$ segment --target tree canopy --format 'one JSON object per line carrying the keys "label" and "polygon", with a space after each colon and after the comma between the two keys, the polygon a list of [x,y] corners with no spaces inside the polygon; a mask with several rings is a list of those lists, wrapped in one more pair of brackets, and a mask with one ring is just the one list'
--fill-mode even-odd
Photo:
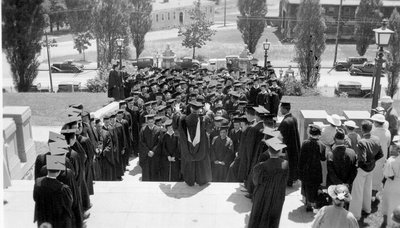
{"label": "tree canopy", "polygon": [[195,52],[196,48],[200,48],[205,45],[207,41],[211,41],[211,37],[215,34],[215,30],[211,29],[213,22],[207,20],[205,13],[202,11],[201,6],[200,0],[199,0],[194,3],[194,8],[191,10],[189,12],[191,22],[184,26],[179,28],[178,35],[183,37],[182,45],[188,48],[192,48],[193,52],[193,60],[195,57]]}
{"label": "tree canopy", "polygon": [[297,23],[294,31],[297,35],[298,39],[295,45],[296,53],[296,57],[299,67],[302,86],[314,88],[318,83],[320,76],[319,72],[321,64],[321,56],[325,49],[325,42],[326,38],[325,33],[326,27],[324,19],[321,12],[321,6],[318,0],[303,0],[299,7],[297,14]]}
{"label": "tree canopy", "polygon": [[400,14],[395,7],[389,19],[389,26],[387,26],[395,32],[392,34],[388,49],[389,51],[387,66],[388,72],[388,87],[386,91],[386,95],[393,97],[397,93],[400,74]]}
{"label": "tree canopy", "polygon": [[133,7],[133,11],[130,12],[129,23],[130,31],[133,44],[136,50],[136,58],[138,58],[144,49],[145,40],[145,36],[148,31],[150,31],[152,24],[151,16],[152,8],[152,4],[150,0],[129,0]]}
{"label": "tree canopy", "polygon": [[267,6],[265,0],[255,0],[251,1],[245,0],[238,0],[238,8],[241,16],[237,21],[237,26],[242,35],[243,42],[248,46],[250,52],[254,54],[259,40],[264,30],[265,26],[265,22],[264,18],[267,13]]}
{"label": "tree canopy", "polygon": [[37,75],[39,63],[37,59],[42,47],[41,46],[41,42],[45,27],[44,10],[42,4],[44,0],[2,0],[2,47],[10,66],[14,84],[19,92],[24,92],[28,91]]}

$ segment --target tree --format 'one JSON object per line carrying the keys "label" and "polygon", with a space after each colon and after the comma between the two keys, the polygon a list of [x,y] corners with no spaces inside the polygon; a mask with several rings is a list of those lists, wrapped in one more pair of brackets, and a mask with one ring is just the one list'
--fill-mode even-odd
{"label": "tree", "polygon": [[135,47],[136,51],[136,58],[138,58],[144,49],[145,37],[146,33],[151,30],[152,23],[151,16],[152,8],[152,4],[150,0],[130,0],[131,3],[134,9],[130,14],[129,20],[129,24],[132,41]]}
{"label": "tree", "polygon": [[250,52],[254,54],[257,46],[258,41],[260,38],[264,30],[265,24],[264,18],[267,13],[267,6],[265,0],[254,0],[250,1],[246,0],[238,0],[238,7],[241,15],[237,22],[237,26],[242,35],[243,42],[248,46]]}
{"label": "tree", "polygon": [[90,32],[81,32],[83,33],[78,33],[74,38],[74,49],[78,49],[76,50],[81,54],[83,54],[83,59],[85,62],[85,50],[90,46],[91,46],[90,40],[94,38]]}
{"label": "tree", "polygon": [[44,15],[44,10],[42,6],[43,0],[2,0],[2,48],[6,55],[7,60],[10,65],[12,75],[15,87],[20,92],[24,92],[28,91],[37,75],[39,63],[37,59],[41,49],[41,40],[44,33],[45,23]]}
{"label": "tree", "polygon": [[94,6],[91,13],[92,18],[93,22],[92,31],[94,35],[98,40],[100,65],[105,65],[110,64],[113,58],[115,58],[118,53],[118,49],[116,45],[116,39],[120,38],[124,38],[125,42],[125,46],[127,46],[129,39],[127,31],[130,6],[126,0],[99,0]]}
{"label": "tree", "polygon": [[183,26],[179,28],[178,35],[183,37],[182,45],[188,48],[192,48],[193,51],[192,56],[193,60],[195,57],[195,52],[196,48],[200,48],[205,45],[206,41],[211,41],[211,37],[215,34],[216,30],[210,29],[214,22],[206,20],[206,15],[201,9],[201,5],[200,0],[197,0],[194,4],[194,9],[189,10],[189,15],[191,20],[190,24]]}
{"label": "tree", "polygon": [[388,56],[387,68],[388,70],[388,86],[386,90],[386,95],[393,97],[397,93],[400,73],[400,14],[395,7],[389,19],[389,28],[393,30],[395,34],[392,34],[388,49],[390,53]]}
{"label": "tree", "polygon": [[45,0],[43,4],[44,9],[45,13],[49,15],[49,20],[50,32],[54,32],[53,31],[54,24],[57,28],[57,31],[59,31],[60,27],[64,25],[66,22],[66,11],[67,9],[64,0]]}
{"label": "tree", "polygon": [[374,40],[374,34],[373,30],[379,25],[380,19],[380,13],[379,9],[382,4],[379,0],[361,0],[359,6],[357,7],[355,17],[356,21],[354,37],[356,42],[356,49],[359,55],[363,56],[366,52],[370,43]]}
{"label": "tree", "polygon": [[97,0],[64,0],[65,2],[66,8],[68,9],[67,16],[68,23],[70,26],[72,33],[76,34],[89,31],[92,24],[91,11],[93,7],[94,4],[97,4]]}
{"label": "tree", "polygon": [[325,49],[325,39],[326,41],[325,33],[326,27],[324,19],[321,12],[321,6],[319,0],[303,0],[299,7],[297,14],[297,23],[294,29],[295,34],[297,34],[298,39],[295,45],[296,53],[296,61],[298,62],[302,85],[306,87],[314,88],[318,83],[320,76],[319,72],[321,64],[321,56]]}

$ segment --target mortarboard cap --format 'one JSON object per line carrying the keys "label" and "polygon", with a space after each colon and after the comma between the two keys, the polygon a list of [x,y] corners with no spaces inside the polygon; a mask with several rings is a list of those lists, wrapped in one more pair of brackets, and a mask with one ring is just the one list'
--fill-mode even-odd
{"label": "mortarboard cap", "polygon": [[125,105],[127,103],[126,100],[123,100],[119,101],[119,103],[120,107],[121,105]]}
{"label": "mortarboard cap", "polygon": [[187,104],[191,105],[191,107],[195,109],[199,109],[203,107],[203,104],[197,101],[192,101]]}
{"label": "mortarboard cap", "polygon": [[49,134],[49,142],[65,141],[65,136],[61,134],[60,134],[50,131]]}
{"label": "mortarboard cap", "polygon": [[65,163],[66,159],[64,155],[46,155],[46,164],[47,170],[65,170],[66,168]]}
{"label": "mortarboard cap", "polygon": [[269,148],[269,151],[274,154],[278,154],[281,150],[287,147],[285,144],[283,144],[281,140],[280,140],[276,137],[269,139],[265,141],[265,142]]}
{"label": "mortarboard cap", "polygon": [[79,104],[72,104],[68,106],[74,108],[78,109],[83,110],[83,106],[82,103],[77,103]]}
{"label": "mortarboard cap", "polygon": [[66,112],[67,116],[78,116],[82,115],[82,110],[80,109],[75,108],[71,107],[67,109]]}
{"label": "mortarboard cap", "polygon": [[254,107],[254,109],[257,113],[262,114],[266,114],[271,113],[269,111],[262,106],[257,106],[259,107]]}
{"label": "mortarboard cap", "polygon": [[164,116],[156,116],[154,117],[155,121],[155,122],[159,122],[159,121],[163,120]]}
{"label": "mortarboard cap", "polygon": [[268,127],[264,127],[263,131],[263,135],[264,134],[274,137],[278,137],[280,135],[280,131],[278,131],[272,128]]}
{"label": "mortarboard cap", "polygon": [[165,110],[166,108],[166,106],[165,105],[161,105],[157,107],[157,111],[159,112]]}
{"label": "mortarboard cap", "polygon": [[230,126],[229,123],[225,123],[227,124],[223,124],[220,128],[220,130],[228,130]]}
{"label": "mortarboard cap", "polygon": [[123,109],[118,109],[116,113],[118,114],[122,114],[126,111]]}
{"label": "mortarboard cap", "polygon": [[51,155],[56,155],[65,154],[69,152],[68,150],[68,146],[66,141],[59,141],[55,142],[49,143],[49,148]]}
{"label": "mortarboard cap", "polygon": [[64,120],[65,125],[66,124],[70,124],[76,122],[81,121],[81,118],[77,116],[70,116],[68,117]]}
{"label": "mortarboard cap", "polygon": [[146,117],[144,118],[148,119],[152,119],[157,115],[153,114],[149,114],[144,116]]}
{"label": "mortarboard cap", "polygon": [[74,128],[70,129],[62,129],[60,132],[60,133],[65,135],[66,134],[75,134],[76,133],[76,129],[72,129]]}
{"label": "mortarboard cap", "polygon": [[[127,103],[132,102],[134,98],[133,97],[129,97],[124,100],[127,102]],[[138,91],[136,91],[132,93],[138,92]],[[139,93],[140,93],[141,92],[139,92]]]}
{"label": "mortarboard cap", "polygon": [[90,113],[88,111],[84,110],[83,112],[82,110],[82,117],[90,117]]}
{"label": "mortarboard cap", "polygon": [[223,117],[221,116],[216,116],[215,118],[214,116],[214,121],[218,121],[216,122],[221,121],[227,120]]}

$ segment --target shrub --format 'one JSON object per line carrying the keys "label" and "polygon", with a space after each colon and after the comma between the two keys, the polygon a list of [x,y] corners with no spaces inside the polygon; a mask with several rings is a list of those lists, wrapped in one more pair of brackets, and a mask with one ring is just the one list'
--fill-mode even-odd
{"label": "shrub", "polygon": [[289,96],[301,96],[303,95],[302,84],[297,80],[293,77],[284,77],[281,84],[284,95]]}
{"label": "shrub", "polygon": [[89,79],[87,82],[87,87],[90,93],[91,92],[96,93],[103,92],[107,92],[108,84],[108,80],[109,70],[106,68],[100,68],[98,72],[98,75],[93,79]]}

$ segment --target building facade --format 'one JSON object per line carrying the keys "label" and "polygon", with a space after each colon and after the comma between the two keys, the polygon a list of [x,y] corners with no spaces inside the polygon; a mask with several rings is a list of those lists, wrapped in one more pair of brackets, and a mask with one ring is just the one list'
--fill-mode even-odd
{"label": "building facade", "polygon": [[[189,11],[194,8],[194,1],[190,0],[156,0],[153,2],[152,21],[152,30],[158,30],[176,28],[190,23]],[[205,14],[207,19],[214,22],[215,8],[215,2],[207,0],[201,0],[201,9]]]}
{"label": "building facade", "polygon": [[[280,0],[279,14],[280,22],[278,26],[282,34],[287,38],[296,38],[293,32],[296,25],[296,20],[297,10],[302,0]],[[354,38],[355,16],[356,10],[361,0],[343,0],[342,5],[341,18],[342,24],[340,38],[344,40],[351,40]],[[323,14],[327,28],[326,33],[327,39],[336,39],[336,33],[340,0],[320,0]],[[383,4],[380,10],[384,18],[389,18],[394,8],[400,9],[400,0],[382,0]]]}

